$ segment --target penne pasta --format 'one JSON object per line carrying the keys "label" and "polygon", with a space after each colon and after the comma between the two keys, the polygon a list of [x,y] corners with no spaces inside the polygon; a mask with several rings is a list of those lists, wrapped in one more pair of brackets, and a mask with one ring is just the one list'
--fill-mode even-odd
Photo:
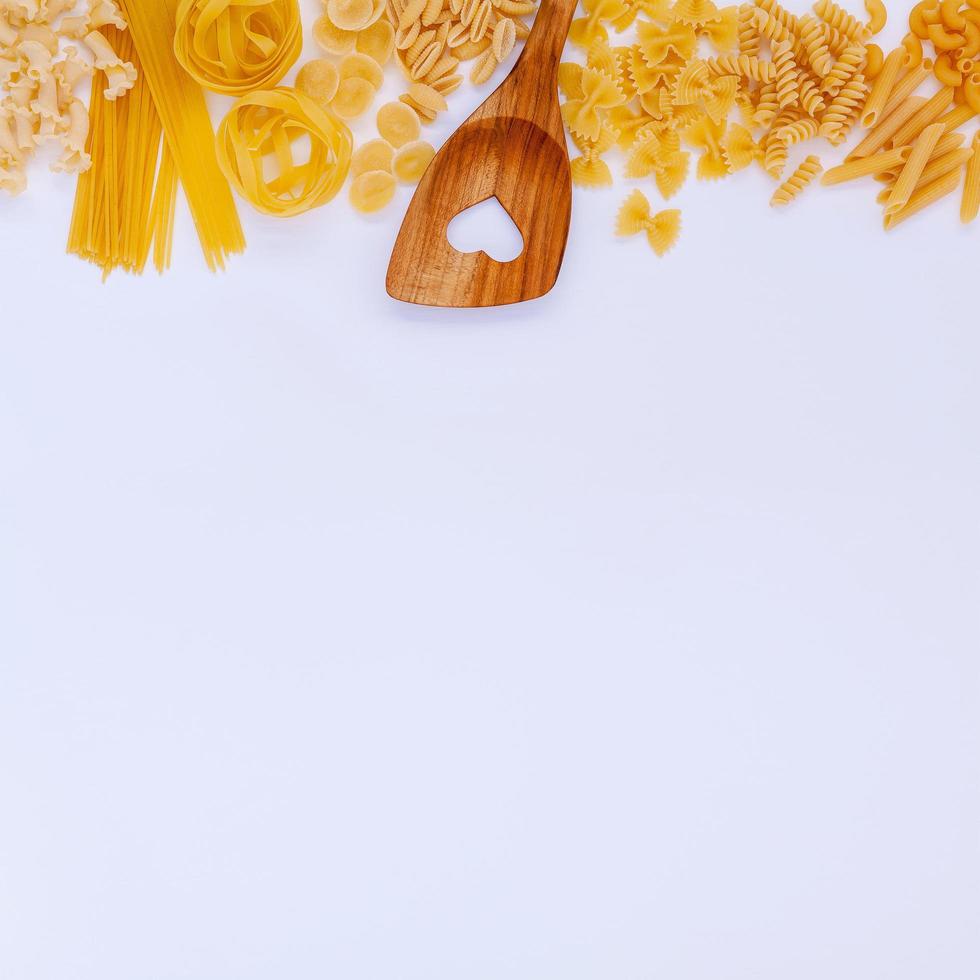
{"label": "penne pasta", "polygon": [[926,128],[917,139],[905,164],[896,181],[885,207],[886,216],[898,213],[907,205],[943,131],[942,124],[934,123]]}
{"label": "penne pasta", "polygon": [[906,56],[906,50],[900,47],[894,50],[885,58],[880,71],[873,84],[861,116],[861,124],[867,129],[873,128],[878,121],[881,113],[894,87],[904,63]]}
{"label": "penne pasta", "polygon": [[960,176],[958,172],[954,171],[936,181],[916,191],[902,210],[893,214],[886,215],[884,219],[884,226],[886,230],[890,230],[920,211],[930,206],[937,201],[954,192],[959,184]]}
{"label": "penne pasta", "polygon": [[847,160],[870,155],[883,147],[910,117],[916,113],[926,101],[923,97],[909,96],[905,102],[866,136],[848,156]]}
{"label": "penne pasta", "polygon": [[974,136],[971,149],[971,155],[967,165],[960,214],[961,222],[966,223],[973,222],[980,210],[980,130]]}
{"label": "penne pasta", "polygon": [[894,149],[849,161],[832,168],[824,173],[821,179],[821,184],[829,186],[903,166],[908,159],[911,149],[907,147],[899,147]]}
{"label": "penne pasta", "polygon": [[910,144],[949,107],[953,98],[953,89],[945,88],[937,92],[924,104],[897,130],[892,138],[892,144],[898,146]]}
{"label": "penne pasta", "polygon": [[923,81],[931,75],[933,70],[933,62],[929,59],[924,59],[896,83],[878,118],[879,125],[903,104],[908,97],[919,88]]}

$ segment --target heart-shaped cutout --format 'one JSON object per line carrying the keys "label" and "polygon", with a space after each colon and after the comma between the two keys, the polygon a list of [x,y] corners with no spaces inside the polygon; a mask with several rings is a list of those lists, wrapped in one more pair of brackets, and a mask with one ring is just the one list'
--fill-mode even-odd
{"label": "heart-shaped cutout", "polygon": [[497,262],[509,262],[519,257],[524,248],[523,236],[506,210],[495,196],[459,212],[450,222],[447,231],[448,242],[458,251],[466,253],[482,251]]}

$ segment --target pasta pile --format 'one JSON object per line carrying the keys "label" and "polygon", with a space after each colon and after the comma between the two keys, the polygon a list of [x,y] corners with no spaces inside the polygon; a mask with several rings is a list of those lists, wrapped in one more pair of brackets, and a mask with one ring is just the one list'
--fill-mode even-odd
{"label": "pasta pile", "polygon": [[[616,145],[627,152],[626,175],[637,179],[652,175],[665,199],[679,191],[690,170],[690,150],[698,151],[697,176],[708,181],[723,178],[756,162],[774,179],[782,179],[792,148],[820,137],[837,146],[845,139],[867,94],[867,78],[877,70],[876,48],[867,42],[885,22],[880,0],[868,0],[874,14],[868,24],[861,23],[828,0],[818,0],[811,15],[797,17],[772,0],[721,8],[707,0],[586,0],[587,16],[572,23],[571,40],[587,49],[586,64],[562,63],[558,81],[566,100],[561,110],[580,154],[572,163],[573,179],[582,186],[610,184],[613,177],[601,155]],[[800,173],[783,185],[773,203],[784,203],[806,186]],[[622,31],[635,24],[635,43],[612,47],[608,30]]]}
{"label": "pasta pile", "polygon": [[161,272],[170,265],[177,186],[177,176],[173,158],[162,139],[162,126],[129,34],[109,25],[104,30],[114,49],[136,67],[138,74],[134,88],[125,99],[110,100],[103,97],[110,84],[105,74],[96,73],[92,80],[90,149],[92,166],[79,176],[67,250],[101,267],[104,279],[115,268],[141,274],[153,247],[155,267]]}
{"label": "pasta pile", "polygon": [[939,82],[957,92],[956,102],[968,104],[980,114],[980,77],[975,60],[980,53],[980,5],[977,1],[962,3],[958,0],[922,0],[913,7],[909,17],[909,31],[902,43],[908,53],[908,64],[921,64],[924,58],[923,43],[931,48],[934,54],[933,73]]}
{"label": "pasta pile", "polygon": [[349,196],[353,208],[365,214],[379,210],[388,204],[394,195],[398,180],[407,183],[417,183],[435,154],[434,148],[427,142],[420,139],[420,121],[416,112],[401,101],[384,104],[379,110],[376,119],[379,137],[362,144],[354,154],[351,169],[352,181]]}
{"label": "pasta pile", "polygon": [[377,211],[392,200],[398,181],[417,183],[435,152],[417,133],[409,140],[400,141],[385,134],[386,120],[406,119],[430,123],[449,107],[446,98],[462,84],[461,64],[472,61],[469,77],[474,85],[485,83],[531,29],[523,18],[534,13],[537,0],[323,0],[323,13],[314,24],[313,36],[324,54],[338,59],[337,63],[321,57],[302,66],[296,87],[325,107],[350,120],[366,113],[382,80],[382,70],[395,52],[408,81],[407,90],[398,98],[404,109],[401,117],[387,104],[378,111],[378,127],[381,141],[390,144],[390,155],[376,139],[366,142],[363,158],[355,151],[355,161],[367,160],[386,164],[367,171],[353,168],[349,199],[359,212]]}
{"label": "pasta pile", "polygon": [[38,147],[50,141],[58,145],[61,153],[51,166],[57,172],[82,173],[92,164],[85,147],[89,124],[88,110],[74,93],[80,82],[95,70],[106,80],[99,96],[112,101],[127,92],[135,84],[136,72],[132,64],[117,55],[106,35],[106,27],[125,28],[125,23],[113,0],[89,0],[85,13],[74,13],[75,0],[0,0],[0,187],[15,196],[27,188],[26,166]]}
{"label": "pasta pile", "polygon": [[[965,135],[956,131],[980,112],[980,75],[974,69],[973,57],[980,52],[980,5],[960,7],[959,0],[933,0],[916,5],[909,15],[910,31],[899,46],[885,57],[861,113],[861,122],[870,131],[849,155],[845,163],[826,172],[822,182],[832,185],[869,174],[884,185],[877,198],[883,208],[885,229],[890,229],[937,201],[955,192],[966,175],[959,216],[965,224],[975,219],[980,208],[980,140],[975,132],[971,146],[964,147]],[[916,94],[930,76],[941,86],[927,97]],[[927,58],[922,42],[930,44],[936,59]]]}
{"label": "pasta pile", "polygon": [[[256,92],[239,99],[220,125],[217,136],[218,163],[232,186],[260,212],[281,217],[297,215],[326,203],[334,197],[346,178],[350,162],[351,142],[349,130],[334,116],[297,90],[290,88]],[[311,149],[304,163],[294,161],[294,142],[305,137]],[[278,170],[273,178],[267,175],[265,165],[266,156],[274,156]]]}
{"label": "pasta pile", "polygon": [[[980,0],[969,0],[961,11],[960,0],[924,0],[911,12],[911,31],[899,48],[886,56],[870,39],[884,27],[887,14],[882,0],[865,0],[867,20],[858,19],[830,0],[816,0],[810,13],[798,16],[772,0],[719,8],[710,0],[583,0],[584,16],[573,21],[569,39],[586,51],[585,63],[565,62],[559,68],[559,87],[565,99],[561,111],[579,154],[571,163],[573,181],[583,187],[612,185],[613,177],[604,155],[616,146],[625,152],[627,178],[652,178],[665,200],[677,193],[691,170],[691,151],[698,152],[696,175],[703,180],[718,180],[756,163],[779,184],[769,203],[776,208],[790,203],[824,171],[820,158],[810,152],[791,170],[789,159],[819,138],[836,147],[843,143],[858,122],[872,130],[851,155],[861,158],[881,150],[898,151],[881,161],[826,173],[824,184],[871,172],[887,184],[880,196],[888,229],[955,189],[964,166],[975,159],[976,151],[959,148],[965,137],[953,132],[980,110],[980,78],[972,58],[980,52]],[[913,94],[932,73],[944,87],[928,99]],[[616,227],[621,230],[624,212],[639,214],[633,195],[624,204]],[[632,43],[614,44],[609,34],[632,30]],[[924,38],[938,51],[935,63],[923,57]],[[964,202],[963,216],[976,210]]]}
{"label": "pasta pile", "polygon": [[176,13],[174,48],[177,59],[191,77],[204,87],[218,93],[235,96],[277,84],[299,57],[302,46],[302,28],[297,0],[180,0]]}
{"label": "pasta pile", "polygon": [[[103,125],[92,131],[89,143],[92,159],[103,159],[109,175],[96,186],[103,189],[101,194],[88,194],[81,182],[76,193],[76,209],[72,221],[82,228],[91,226],[118,208],[122,227],[131,226],[132,235],[144,241],[152,235],[158,246],[156,267],[163,268],[169,260],[169,242],[174,190],[171,167],[183,188],[209,269],[223,268],[227,256],[244,250],[244,237],[228,182],[218,168],[214,145],[214,134],[202,91],[177,62],[173,48],[176,0],[122,0],[122,9],[147,88],[166,141],[159,163],[147,145],[141,179],[149,183],[151,170],[157,168],[157,199],[148,217],[144,205],[150,190],[128,176],[129,161],[146,144],[149,110],[132,111],[119,119],[105,114]],[[103,243],[100,253],[87,256],[107,270],[116,264],[116,254]],[[114,232],[94,240],[111,243]],[[118,264],[131,269],[130,260]],[[123,153],[118,146],[127,143]]]}
{"label": "pasta pile", "polygon": [[622,236],[631,236],[644,232],[652,249],[661,257],[674,246],[679,236],[681,228],[681,212],[676,209],[664,210],[652,215],[648,198],[639,190],[634,190],[621,207],[618,213],[616,223],[616,234]]}

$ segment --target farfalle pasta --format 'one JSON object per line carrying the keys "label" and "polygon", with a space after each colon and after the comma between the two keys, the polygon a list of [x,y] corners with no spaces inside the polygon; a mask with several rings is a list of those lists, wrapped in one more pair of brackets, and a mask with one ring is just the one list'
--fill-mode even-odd
{"label": "farfalle pasta", "polygon": [[[610,148],[623,151],[626,179],[655,182],[664,197],[675,195],[691,169],[701,180],[720,180],[756,164],[781,183],[771,202],[778,207],[814,181],[820,170],[808,148],[819,138],[839,147],[859,125],[871,130],[854,149],[844,172],[832,167],[829,184],[863,174],[889,180],[890,196],[919,136],[940,121],[944,132],[915,180],[906,175],[886,217],[890,228],[940,197],[953,169],[962,172],[973,158],[946,138],[980,111],[980,0],[923,0],[910,18],[910,33],[895,51],[883,51],[869,40],[882,29],[888,14],[881,0],[868,0],[865,19],[829,0],[817,0],[809,12],[793,13],[776,0],[758,0],[720,9],[712,0],[663,0],[623,4],[589,3],[570,39],[585,49],[585,65],[567,60],[559,66],[558,85],[565,102],[561,111],[580,156],[573,156],[573,181],[581,187],[607,186],[613,173],[605,156]],[[934,95],[922,97],[914,93],[932,73],[944,86]],[[882,155],[888,165],[855,161]],[[614,36],[629,28],[633,34],[620,40]],[[691,168],[688,149],[698,158]],[[937,185],[928,193],[923,181]]]}
{"label": "farfalle pasta", "polygon": [[658,256],[662,256],[673,247],[679,237],[681,225],[681,212],[675,208],[652,213],[648,199],[640,190],[634,190],[621,206],[616,219],[615,229],[618,236],[631,236],[644,233],[651,247]]}

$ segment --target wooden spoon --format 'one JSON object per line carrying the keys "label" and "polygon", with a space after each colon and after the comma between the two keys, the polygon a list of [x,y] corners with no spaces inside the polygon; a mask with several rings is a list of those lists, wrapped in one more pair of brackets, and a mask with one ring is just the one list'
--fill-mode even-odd
{"label": "wooden spoon", "polygon": [[[521,56],[504,82],[459,128],[430,163],[411,202],[394,246],[385,283],[390,296],[406,302],[435,306],[474,307],[508,304],[540,297],[553,287],[561,266],[570,222],[571,186],[567,149],[557,97],[557,68],[577,0],[543,0]],[[495,196],[520,231],[525,245],[520,256],[508,262],[498,262],[482,251],[463,253],[453,248],[447,240],[447,226],[459,212]]]}

